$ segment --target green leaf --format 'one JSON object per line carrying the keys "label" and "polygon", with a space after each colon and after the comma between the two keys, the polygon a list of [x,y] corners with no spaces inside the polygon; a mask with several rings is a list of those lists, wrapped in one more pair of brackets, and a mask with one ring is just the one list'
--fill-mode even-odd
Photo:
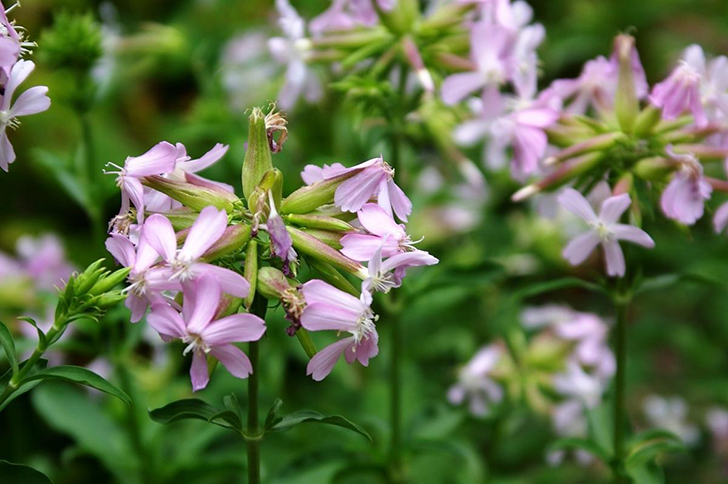
{"label": "green leaf", "polygon": [[[149,417],[157,423],[168,424],[182,420],[191,419],[203,420],[222,427],[240,431],[241,426],[240,420],[233,412],[220,410],[199,399],[183,399],[171,403],[161,408],[149,411]],[[233,417],[237,418],[237,424],[230,422]]]}
{"label": "green leaf", "polygon": [[58,366],[45,369],[29,377],[25,378],[24,382],[39,380],[56,379],[80,384],[91,387],[108,394],[116,397],[130,405],[131,401],[128,395],[102,377],[88,369],[81,367],[68,365],[66,366]]}
{"label": "green leaf", "polygon": [[282,420],[279,414],[283,401],[278,397],[274,402],[269,411],[266,417],[264,427],[266,431],[270,429]]}
{"label": "green leaf", "polygon": [[17,317],[18,320],[24,321],[32,325],[36,330],[38,334],[39,340],[39,345],[43,347],[47,347],[47,343],[45,334],[38,326],[35,320],[29,317]]}
{"label": "green leaf", "polygon": [[7,327],[4,323],[0,321],[0,343],[2,345],[12,369],[13,375],[17,374],[19,370],[19,364],[16,351],[14,340]]}
{"label": "green leaf", "polygon": [[[0,405],[0,412],[9,404],[14,400],[25,393],[31,390],[41,382],[40,380],[30,381],[26,378],[22,384],[3,402]],[[48,362],[44,359],[40,359],[36,364],[35,368],[30,370],[31,374],[32,375],[42,370],[46,367]],[[26,361],[22,363],[27,364]]]}
{"label": "green leaf", "polygon": [[0,460],[0,483],[25,484],[52,484],[52,481],[46,476],[40,472],[28,466],[8,462],[4,460]]}
{"label": "green leaf", "polygon": [[653,462],[652,463],[644,464],[627,470],[627,474],[632,478],[634,484],[664,484],[665,481],[664,474],[660,466]]}
{"label": "green leaf", "polygon": [[586,410],[586,414],[589,430],[590,439],[601,448],[605,454],[611,458],[613,454],[613,430],[611,408],[607,402],[605,402],[595,408]]}
{"label": "green leaf", "polygon": [[234,393],[223,397],[223,402],[226,408],[230,411],[237,415],[239,419],[243,420],[243,414],[238,400]]}
{"label": "green leaf", "polygon": [[36,162],[41,165],[45,172],[51,173],[56,180],[63,188],[70,197],[90,215],[96,213],[97,209],[95,205],[90,199],[88,192],[83,186],[79,184],[76,177],[69,171],[67,160],[48,151],[40,149],[36,149],[33,153]]}
{"label": "green leaf", "polygon": [[626,469],[636,468],[651,463],[654,458],[663,453],[685,451],[687,450],[681,440],[673,434],[667,431],[659,430],[648,431],[638,435],[634,440],[629,449],[625,463]]}
{"label": "green leaf", "polygon": [[587,439],[579,438],[563,438],[555,441],[549,447],[549,451],[562,450],[570,450],[574,449],[586,451],[602,460],[603,462],[608,463],[609,457],[608,453],[597,444]]}
{"label": "green leaf", "polygon": [[634,291],[634,295],[639,295],[650,291],[663,290],[682,282],[692,282],[715,287],[722,287],[719,282],[707,277],[697,274],[684,274],[670,273],[648,278],[641,280]]}
{"label": "green leaf", "polygon": [[326,416],[314,411],[302,410],[290,414],[283,417],[268,430],[273,431],[286,431],[302,423],[314,423],[338,426],[352,431],[357,433],[372,441],[371,437],[364,429],[345,418],[338,415],[330,416]]}

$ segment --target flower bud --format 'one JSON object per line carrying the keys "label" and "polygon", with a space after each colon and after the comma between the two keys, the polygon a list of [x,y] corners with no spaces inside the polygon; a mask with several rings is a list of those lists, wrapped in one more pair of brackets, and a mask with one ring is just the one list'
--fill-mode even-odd
{"label": "flower bud", "polygon": [[304,232],[316,238],[327,245],[337,250],[342,248],[340,241],[343,235],[339,232],[336,232],[318,229],[305,229]]}
{"label": "flower bud", "polygon": [[268,299],[281,299],[286,291],[294,287],[280,270],[272,267],[263,267],[258,270],[257,281],[257,291],[262,295]]}
{"label": "flower bud", "polygon": [[243,299],[227,294],[222,294],[216,313],[216,319],[218,319],[237,313],[239,309],[243,302]]}
{"label": "flower bud", "polygon": [[250,291],[244,302],[246,309],[250,309],[253,303],[257,289],[258,261],[257,240],[250,240],[247,246],[244,270],[243,275],[250,285]]}
{"label": "flower bud", "polygon": [[340,219],[323,215],[307,214],[289,214],[282,217],[288,222],[309,229],[318,229],[336,232],[355,232],[356,230],[352,225]]}
{"label": "flower bud", "polygon": [[214,206],[219,209],[222,209],[229,213],[233,211],[234,205],[239,200],[235,195],[221,188],[211,188],[194,185],[190,183],[167,179],[160,176],[155,175],[145,177],[141,179],[142,183],[148,187],[163,193],[176,200],[192,210],[200,211],[207,206]]}
{"label": "flower bud", "polygon": [[635,134],[639,137],[644,137],[651,134],[662,118],[662,110],[650,104],[641,111],[637,117],[635,125]]}
{"label": "flower bud", "polygon": [[[178,231],[190,228],[194,223],[199,215],[199,213],[186,207],[182,207],[168,212],[160,213],[163,215],[171,222],[175,231]],[[147,212],[147,216],[151,214],[151,212]]]}
{"label": "flower bud", "polygon": [[628,194],[630,193],[633,187],[634,183],[634,176],[630,173],[625,173],[618,181],[613,188],[612,195],[616,196],[627,193]]}
{"label": "flower bud", "polygon": [[249,124],[248,143],[242,169],[242,184],[244,196],[247,200],[267,172],[273,169],[271,149],[269,143],[265,120],[265,116],[260,108],[254,108],[249,118]]}
{"label": "flower bud", "polygon": [[614,54],[617,59],[619,67],[618,83],[615,98],[615,112],[621,128],[625,133],[632,133],[639,111],[639,103],[635,89],[633,60],[635,54],[634,37],[622,34],[616,37],[614,47]]}
{"label": "flower bud", "polygon": [[585,154],[581,156],[567,160],[560,165],[551,173],[537,182],[522,188],[512,195],[511,200],[515,202],[521,201],[543,191],[547,190],[551,191],[559,187],[578,176],[588,171],[598,165],[604,158],[604,152],[595,152]]}
{"label": "flower bud", "polygon": [[310,212],[324,205],[333,203],[336,190],[340,184],[359,172],[354,170],[338,176],[311,184],[300,188],[292,193],[282,201],[280,212],[283,214],[302,214]]}
{"label": "flower bud", "polygon": [[673,161],[663,157],[656,156],[639,160],[633,167],[632,172],[639,177],[645,180],[652,181],[663,181],[676,167]]}
{"label": "flower bud", "polygon": [[373,2],[382,23],[393,33],[398,35],[402,35],[410,32],[415,24],[420,18],[419,0],[395,0],[389,8],[383,8],[379,2]]}
{"label": "flower bud", "polygon": [[299,229],[288,226],[287,229],[292,238],[294,248],[301,253],[328,263],[335,267],[358,277],[364,280],[368,275],[366,269],[359,263],[345,256],[315,237]]}
{"label": "flower bud", "polygon": [[235,252],[245,246],[251,238],[251,225],[243,224],[228,226],[218,241],[213,244],[203,256],[202,259],[208,261],[213,261],[231,253]]}
{"label": "flower bud", "polygon": [[96,297],[91,301],[90,306],[96,307],[100,310],[105,310],[115,306],[126,299],[128,293],[116,292],[109,292]]}
{"label": "flower bud", "polygon": [[104,262],[104,259],[102,258],[89,265],[83,272],[74,277],[69,278],[69,282],[73,281],[75,282],[71,286],[75,296],[79,296],[87,293],[96,283],[99,279],[107,270],[100,265]]}
{"label": "flower bud", "polygon": [[125,268],[119,269],[111,273],[108,273],[99,278],[95,284],[89,289],[88,293],[92,295],[98,295],[110,291],[119,284],[125,281],[132,267]]}
{"label": "flower bud", "polygon": [[619,142],[627,138],[626,134],[619,132],[613,132],[600,135],[572,145],[562,150],[544,161],[544,165],[549,166],[564,160],[570,158],[587,153],[602,150],[607,150]]}
{"label": "flower bud", "polygon": [[333,286],[358,298],[360,295],[360,291],[353,285],[331,265],[318,259],[312,259],[309,260],[309,265],[316,270],[323,280],[327,282]]}

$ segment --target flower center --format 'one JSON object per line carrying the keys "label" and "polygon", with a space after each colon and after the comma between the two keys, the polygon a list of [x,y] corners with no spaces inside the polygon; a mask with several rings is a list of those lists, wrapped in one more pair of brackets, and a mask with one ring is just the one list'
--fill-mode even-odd
{"label": "flower center", "polygon": [[174,272],[171,277],[171,279],[179,279],[181,283],[192,279],[193,275],[191,271],[191,268],[195,261],[189,258],[181,256],[178,251],[178,253],[174,260],[169,263]]}
{"label": "flower center", "polygon": [[371,334],[375,331],[375,323],[378,319],[378,315],[375,315],[371,310],[367,309],[360,317],[357,323],[357,328],[352,333],[354,337],[355,343],[357,345],[362,341],[368,339]]}
{"label": "flower center", "polygon": [[184,349],[183,354],[185,356],[192,351],[200,351],[206,354],[210,352],[210,348],[202,339],[201,335],[193,333],[189,333],[181,340],[189,345]]}
{"label": "flower center", "polygon": [[593,229],[594,229],[601,241],[607,241],[611,239],[613,235],[613,233],[607,225],[600,221],[593,224],[591,224]]}

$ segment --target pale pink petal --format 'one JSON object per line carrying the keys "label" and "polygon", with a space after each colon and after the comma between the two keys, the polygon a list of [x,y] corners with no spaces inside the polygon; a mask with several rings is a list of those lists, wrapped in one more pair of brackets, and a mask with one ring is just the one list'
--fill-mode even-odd
{"label": "pale pink petal", "polygon": [[4,125],[0,130],[0,166],[6,173],[8,170],[8,166],[15,161],[16,157],[13,147],[6,133],[6,128]]}
{"label": "pale pink petal", "polygon": [[205,352],[199,351],[194,351],[192,363],[190,369],[190,376],[192,384],[193,392],[196,392],[205,388],[209,382],[209,374]]}
{"label": "pale pink petal", "polygon": [[621,195],[610,197],[602,203],[600,211],[599,218],[603,223],[608,224],[616,223],[631,204],[630,196],[626,193],[621,194]]}
{"label": "pale pink petal", "polygon": [[227,225],[228,218],[225,210],[219,210],[213,206],[208,206],[202,210],[191,228],[182,248],[180,252],[180,257],[191,260],[195,260],[202,256],[223,234]]}
{"label": "pale pink petal", "polygon": [[467,72],[454,74],[447,77],[442,84],[441,91],[442,101],[449,105],[453,105],[465,99],[467,96],[484,87],[486,83],[483,74],[479,72]]}
{"label": "pale pink petal", "polygon": [[616,224],[610,228],[617,240],[625,240],[642,246],[648,248],[653,248],[655,244],[652,238],[643,230],[635,226],[622,224]]}
{"label": "pale pink petal", "polygon": [[144,189],[139,179],[129,176],[123,176],[123,191],[127,196],[137,210],[137,221],[141,224],[144,220],[144,213],[145,209],[144,202]]}
{"label": "pale pink petal", "polygon": [[236,342],[247,342],[259,340],[266,331],[265,321],[256,315],[245,313],[237,313],[212,322],[205,327],[201,333],[204,342],[211,346],[216,346]]}
{"label": "pale pink petal", "polygon": [[329,303],[317,302],[306,306],[301,317],[301,324],[306,330],[313,331],[331,330],[338,331],[355,331],[357,328],[357,323],[361,314]]}
{"label": "pale pink petal", "polygon": [[719,207],[716,211],[714,217],[714,227],[717,234],[723,232],[728,224],[728,201]]}
{"label": "pale pink petal", "polygon": [[371,166],[366,168],[355,176],[345,181],[336,189],[335,196],[335,205],[342,209],[343,211],[356,212],[362,208],[378,191],[382,180],[386,178],[386,175],[381,167],[375,166]]}
{"label": "pale pink petal", "polygon": [[145,153],[136,157],[129,157],[125,162],[125,168],[127,175],[134,177],[138,177],[165,174],[174,170],[177,156],[177,148],[173,145],[167,142],[160,142]]}
{"label": "pale pink petal", "polygon": [[35,69],[35,64],[31,61],[21,59],[17,61],[12,68],[3,93],[2,106],[2,110],[7,111],[10,107],[10,103],[14,93],[17,88],[30,74]]}
{"label": "pale pink petal", "polygon": [[406,234],[402,226],[396,223],[388,213],[378,205],[373,203],[366,203],[357,214],[358,219],[362,226],[370,233],[381,237],[390,236],[394,239],[401,240],[405,238]]}
{"label": "pale pink petal", "polygon": [[250,289],[250,284],[242,275],[232,270],[211,264],[203,263],[196,263],[190,268],[195,277],[199,277],[203,274],[208,274],[216,279],[220,285],[223,292],[230,295],[243,298],[248,296]]}
{"label": "pale pink petal", "polygon": [[311,185],[313,183],[324,180],[324,175],[323,168],[316,165],[309,164],[305,166],[303,171],[301,173],[301,178],[307,185]]}
{"label": "pale pink petal", "polygon": [[326,303],[336,305],[350,310],[353,312],[360,312],[362,309],[362,304],[360,300],[352,295],[338,289],[321,280],[315,279],[304,283],[301,289],[307,304],[320,303]]}
{"label": "pale pink petal", "polygon": [[171,338],[183,338],[186,334],[184,321],[178,312],[165,304],[156,304],[152,306],[152,310],[147,317],[147,322],[161,335]]}
{"label": "pale pink petal", "polygon": [[204,274],[196,280],[192,286],[193,290],[185,286],[185,299],[183,307],[187,306],[189,301],[192,301],[193,309],[191,313],[185,311],[185,315],[188,331],[197,334],[201,334],[205,328],[210,322],[214,316],[217,310],[221,295],[221,289],[220,285],[215,278],[206,274]]}
{"label": "pale pink petal", "polygon": [[136,253],[134,245],[128,238],[118,234],[111,234],[104,244],[106,248],[122,266],[129,267],[133,265],[136,257]]}
{"label": "pale pink petal", "polygon": [[582,194],[572,188],[566,188],[558,197],[559,203],[567,209],[587,222],[592,223],[598,220],[593,208]]}
{"label": "pale pink petal", "polygon": [[48,87],[44,86],[35,86],[22,93],[13,104],[9,114],[10,117],[16,117],[36,114],[45,111],[50,107],[51,101],[47,95]]}
{"label": "pale pink petal", "polygon": [[243,379],[247,378],[253,371],[252,365],[249,359],[245,353],[234,345],[229,344],[212,347],[210,352],[214,357],[218,359],[233,376]]}
{"label": "pale pink petal", "polygon": [[191,160],[179,164],[179,167],[187,173],[196,173],[212,165],[225,155],[230,146],[217,143],[214,147],[197,160]]}
{"label": "pale pink petal", "polygon": [[369,261],[378,248],[383,245],[382,254],[386,258],[394,255],[399,252],[399,244],[394,238],[389,237],[384,240],[378,236],[363,234],[347,234],[339,240],[343,248],[339,251],[351,259],[358,261]]}
{"label": "pale pink petal", "polygon": [[393,180],[389,180],[387,183],[388,190],[394,212],[400,220],[407,222],[408,218],[412,211],[412,203],[399,186],[395,184]]}
{"label": "pale pink petal", "polygon": [[176,236],[171,222],[164,216],[160,214],[152,214],[144,223],[141,237],[166,261],[173,261],[176,255],[177,243]]}
{"label": "pale pink petal", "polygon": [[596,247],[600,240],[597,234],[593,231],[589,231],[576,237],[569,242],[562,252],[563,257],[569,261],[573,265],[577,265],[582,263]]}
{"label": "pale pink petal", "polygon": [[370,359],[378,355],[378,334],[375,330],[364,339],[360,341],[358,345],[353,345],[351,349],[347,350],[344,354],[347,363],[350,364],[357,359],[363,366],[367,367]]}
{"label": "pale pink petal", "polygon": [[313,356],[307,366],[307,375],[311,375],[315,381],[320,381],[329,375],[342,353],[348,349],[354,342],[354,338],[350,337],[338,341],[322,349]]}
{"label": "pale pink petal", "polygon": [[138,296],[134,294],[129,294],[125,302],[125,306],[132,312],[130,320],[133,324],[139,321],[144,317],[149,304],[147,300]]}
{"label": "pale pink petal", "polygon": [[602,242],[602,246],[604,250],[607,271],[608,275],[621,277],[624,276],[626,270],[624,256],[621,248],[616,240],[611,240]]}

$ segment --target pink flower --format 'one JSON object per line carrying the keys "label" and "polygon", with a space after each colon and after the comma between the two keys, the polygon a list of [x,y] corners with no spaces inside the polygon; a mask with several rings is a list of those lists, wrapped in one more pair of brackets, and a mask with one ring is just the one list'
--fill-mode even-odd
{"label": "pink flower", "polygon": [[333,0],[330,7],[325,11],[310,21],[309,28],[314,37],[319,37],[326,32],[331,31],[345,31],[354,28],[357,23],[355,19],[348,10],[349,4],[353,2],[349,0]]}
{"label": "pink flower", "polygon": [[147,319],[149,323],[165,341],[179,339],[187,345],[183,355],[193,352],[193,359],[190,371],[193,391],[198,391],[205,388],[209,381],[207,358],[208,353],[218,359],[233,376],[243,379],[248,377],[253,371],[252,365],[245,353],[231,343],[258,341],[266,331],[265,322],[256,315],[244,313],[235,314],[219,319],[215,319],[221,296],[221,287],[214,277],[205,274],[198,279],[191,290],[186,291],[181,315],[167,304],[155,304]]}
{"label": "pink flower", "polygon": [[182,289],[180,282],[171,279],[172,272],[169,268],[153,266],[159,258],[158,254],[149,243],[143,229],[136,247],[128,238],[118,234],[113,234],[107,239],[105,244],[107,249],[123,267],[132,267],[127,281],[131,284],[127,287],[128,295],[124,305],[131,311],[131,322],[135,323],[141,320],[150,304],[167,302],[168,297],[162,294],[163,291],[178,291]]}
{"label": "pink flower", "polygon": [[708,121],[702,102],[700,89],[702,80],[705,73],[705,60],[702,50],[699,46],[693,45],[687,49],[679,64],[666,79],[654,86],[649,98],[650,102],[657,107],[661,108],[664,119],[674,119],[688,110],[692,113],[698,126],[704,126]]}
{"label": "pink flower", "polygon": [[[558,112],[540,100],[533,101],[524,99],[515,101],[501,94],[495,86],[484,90],[482,101],[480,116],[457,127],[453,135],[460,144],[471,145],[483,138],[488,138],[484,157],[493,168],[500,168],[507,163],[507,148],[512,145],[513,151],[511,170],[513,178],[521,180],[538,170],[539,161],[544,155],[547,144],[547,136],[544,130],[558,119]],[[519,106],[515,110],[508,112],[508,104]]]}
{"label": "pink flower", "polygon": [[728,224],[728,201],[719,207],[716,211],[714,215],[714,227],[717,234],[723,232]]}
{"label": "pink flower", "polygon": [[370,259],[381,246],[383,257],[390,257],[399,253],[414,250],[413,242],[405,230],[404,225],[396,223],[386,211],[376,204],[367,202],[357,214],[358,219],[362,226],[369,233],[350,233],[341,238],[342,247],[341,252],[348,257],[358,261],[365,261]]}
{"label": "pink flower", "polygon": [[0,102],[0,168],[7,172],[9,164],[15,161],[16,155],[7,135],[7,128],[16,128],[19,123],[15,118],[35,114],[45,111],[50,107],[50,99],[47,95],[48,90],[47,86],[36,86],[30,88],[18,96],[16,100],[12,102],[13,95],[18,86],[26,79],[33,70],[35,66],[32,61],[20,60],[12,66]]}
{"label": "pink flower", "polygon": [[387,243],[385,238],[383,245],[376,250],[369,261],[367,269],[369,274],[362,284],[362,291],[374,291],[386,293],[393,288],[400,287],[405,276],[408,268],[429,265],[437,264],[439,260],[425,251],[417,250],[412,250],[405,252],[398,253],[384,260],[382,257],[382,249]]}
{"label": "pink flower", "polygon": [[6,76],[10,76],[11,69],[17,62],[22,50],[23,44],[13,22],[9,21],[7,16],[7,12],[0,2],[0,69]]}
{"label": "pink flower", "polygon": [[67,259],[65,251],[61,242],[55,235],[48,234],[36,238],[26,235],[19,238],[17,242],[17,253],[24,269],[35,282],[37,286],[43,289],[51,290],[55,287],[61,287],[62,283],[68,280],[68,276],[72,273],[74,269]]}
{"label": "pink flower", "polygon": [[325,165],[321,168],[314,165],[307,165],[302,173],[303,180],[308,184],[332,178],[347,173],[356,172],[356,174],[339,185],[335,193],[335,205],[345,212],[358,212],[366,203],[375,197],[380,207],[392,218],[393,211],[399,219],[406,221],[412,210],[412,203],[404,193],[394,182],[394,170],[380,156],[350,168],[346,168],[337,163],[330,166]]}
{"label": "pink flower", "polygon": [[320,280],[311,280],[303,285],[301,289],[307,304],[301,317],[301,326],[310,331],[328,330],[340,332],[347,332],[352,335],[339,340],[316,353],[307,366],[307,375],[311,375],[314,380],[321,381],[329,374],[342,354],[350,365],[357,359],[363,366],[368,366],[369,359],[378,355],[378,334],[374,323],[378,318],[370,308],[372,300],[370,293],[364,291],[359,299]]}
{"label": "pink flower", "polygon": [[443,101],[450,105],[456,104],[478,90],[491,86],[498,86],[504,83],[509,79],[512,69],[512,60],[510,56],[513,37],[507,28],[485,22],[478,22],[472,26],[470,39],[471,47],[471,57],[476,67],[476,72],[457,73],[449,76],[443,81],[441,94]]}
{"label": "pink flower", "polygon": [[125,160],[124,168],[110,162],[106,165],[117,169],[114,171],[108,170],[104,173],[117,175],[117,185],[122,189],[122,200],[120,215],[124,215],[130,210],[130,201],[137,210],[137,219],[140,224],[144,221],[145,204],[144,195],[144,188],[139,178],[147,176],[166,174],[174,170],[177,158],[177,147],[167,142],[160,142],[142,155],[135,157],[129,157]]}
{"label": "pink flower", "polygon": [[150,244],[161,256],[172,271],[171,279],[178,280],[182,283],[196,279],[204,274],[210,275],[216,278],[225,293],[238,297],[247,297],[250,287],[248,282],[243,276],[232,270],[204,262],[200,260],[206,251],[221,238],[227,226],[227,216],[224,210],[218,210],[214,207],[208,206],[203,209],[189,231],[181,249],[177,250],[177,239],[171,223],[167,218],[160,214],[153,214],[144,225],[144,234]]}
{"label": "pink flower", "polygon": [[484,416],[488,414],[491,404],[500,402],[504,394],[503,388],[491,378],[491,374],[503,356],[503,348],[497,344],[491,344],[480,349],[476,354],[458,373],[458,382],[449,389],[447,395],[448,400],[454,405],[459,405],[468,399],[470,412],[476,416]]}
{"label": "pink flower", "polygon": [[321,98],[323,94],[321,82],[308,66],[306,61],[311,47],[311,41],[305,38],[305,22],[287,0],[276,0],[276,8],[281,16],[279,20],[279,24],[286,37],[274,37],[269,40],[268,47],[273,57],[280,63],[286,65],[285,81],[278,98],[280,108],[287,109],[293,108],[301,94],[309,102],[314,102]]}
{"label": "pink flower", "polygon": [[710,198],[712,191],[712,187],[705,179],[703,175],[703,168],[699,161],[692,154],[674,154],[669,146],[667,152],[675,161],[679,163],[680,167],[664,191],[661,198],[661,208],[666,216],[688,225],[693,224],[704,215],[704,201]]}
{"label": "pink flower", "polygon": [[606,267],[608,275],[622,277],[626,272],[624,256],[618,242],[622,240],[632,242],[647,248],[654,248],[654,242],[648,234],[638,227],[618,223],[619,218],[630,205],[631,201],[628,194],[610,197],[603,202],[598,216],[584,196],[579,192],[571,188],[567,188],[558,197],[559,202],[568,210],[583,219],[590,227],[589,231],[571,240],[564,249],[563,256],[573,265],[581,264],[600,243],[605,253]]}
{"label": "pink flower", "polygon": [[279,258],[284,262],[283,271],[287,276],[291,276],[290,263],[296,261],[297,254],[293,247],[292,238],[287,230],[283,221],[276,209],[273,197],[272,192],[268,191],[270,211],[266,224],[260,226],[269,233],[271,244],[271,251],[273,255]]}

